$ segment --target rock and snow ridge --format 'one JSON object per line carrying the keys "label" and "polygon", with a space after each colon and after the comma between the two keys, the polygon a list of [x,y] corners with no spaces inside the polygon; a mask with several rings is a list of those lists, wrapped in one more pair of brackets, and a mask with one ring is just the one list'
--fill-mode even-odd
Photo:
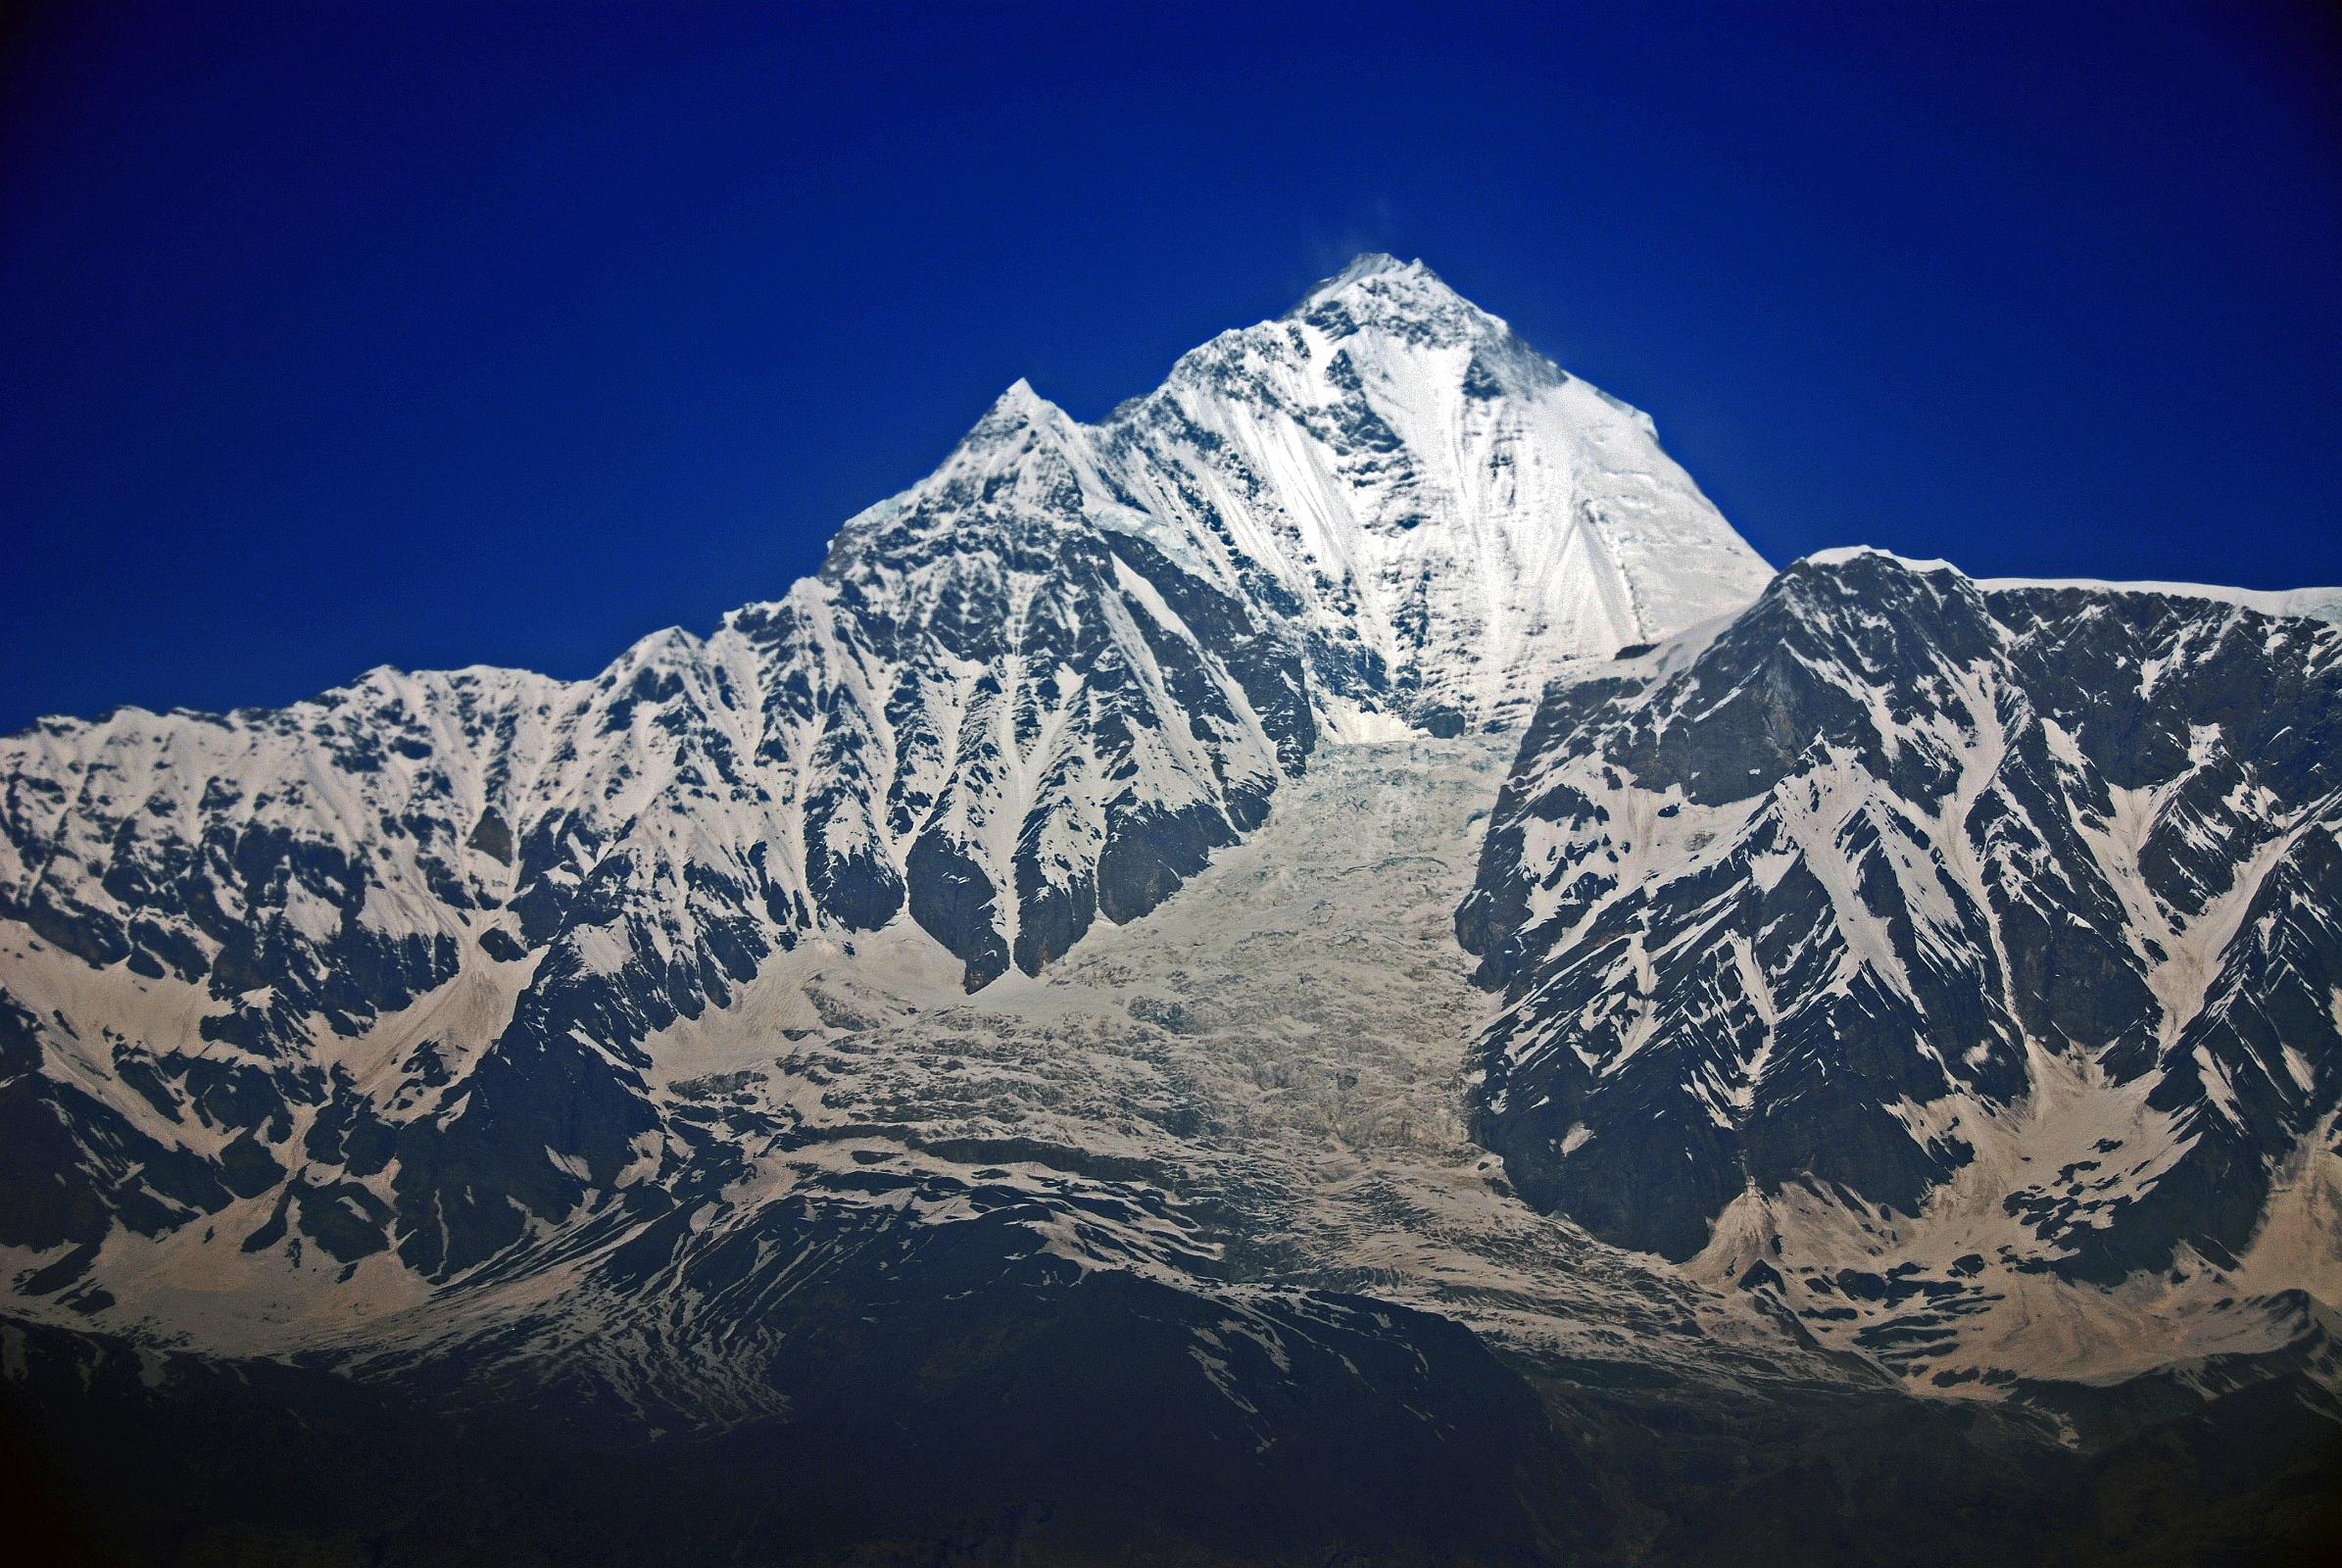
{"label": "rock and snow ridge", "polygon": [[[2217,584],[2068,578],[1972,578],[1977,587],[1986,592],[2033,588],[2203,599],[2243,607],[2271,616],[2306,616],[2328,621],[2342,621],[2342,587],[2309,587],[2279,590],[2256,590]],[[1839,565],[1865,555],[1884,556],[1916,570],[1957,569],[1942,560],[1914,560],[1875,546],[1857,545],[1818,551],[1803,559],[1815,564]]]}
{"label": "rock and snow ridge", "polygon": [[1504,790],[1458,931],[1506,1004],[1482,1040],[1479,1132],[1529,1198],[1618,1243],[1679,1258],[1703,1277],[1780,1296],[1817,1335],[1954,1387],[1978,1378],[2122,1375],[2311,1334],[2330,1375],[2329,1320],[2303,1303],[2342,1300],[2342,628],[2313,616],[2269,614],[2229,591],[1972,581],[1948,565],[1849,549],[1794,564],[1741,615],[1553,687]]}
{"label": "rock and snow ridge", "polygon": [[[1556,368],[1421,267],[1369,256],[1275,319],[1184,356],[1160,388],[1085,426],[1017,382],[928,478],[848,521],[817,575],[698,636],[657,633],[587,682],[500,670],[382,671],[285,710],[52,720],[0,744],[0,1237],[16,1301],[51,1318],[258,1351],[320,1346],[395,1368],[457,1348],[527,1387],[547,1367],[658,1423],[772,1415],[823,1293],[900,1291],[916,1259],[940,1303],[1111,1274],[1178,1295],[1202,1326],[1167,1353],[1251,1430],[1264,1386],[1299,1357],[1333,1368],[1380,1331],[1411,1356],[1433,1329],[1305,1293],[1353,1287],[1448,1316],[1532,1360],[1660,1363],[1708,1388],[1850,1375],[1796,1335],[1939,1375],[2077,1375],[2293,1345],[2333,1299],[2332,1054],[2305,1021],[2331,938],[2331,629],[2198,595],[1982,584],[1862,552],[1771,574],[1657,445],[1649,420]],[[1435,949],[1489,748],[1536,713],[1465,903],[1464,935],[1509,992],[1491,1021]],[[2169,1261],[2254,1302],[2241,1318],[2206,1289],[2197,1327],[2099,1287]],[[1719,1298],[1606,1240],[1760,1290]],[[1537,1206],[1523,1206],[1463,1138],[1462,1110]],[[1485,1024],[1476,1089],[1439,1069]],[[2025,1336],[2056,1322],[2063,1362]]]}

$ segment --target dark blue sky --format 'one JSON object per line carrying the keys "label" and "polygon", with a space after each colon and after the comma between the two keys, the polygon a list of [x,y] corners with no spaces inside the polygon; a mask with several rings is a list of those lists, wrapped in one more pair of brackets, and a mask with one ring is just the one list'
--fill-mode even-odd
{"label": "dark blue sky", "polygon": [[922,474],[1017,374],[1083,418],[1155,384],[1179,351],[1274,313],[1359,248],[1418,255],[1566,366],[1652,412],[1669,446],[1769,558],[1864,540],[1991,572],[2213,579],[2265,586],[2342,581],[2342,58],[2316,9],[2228,6],[1173,6],[1142,25],[1120,4],[873,7],[291,5],[74,8],[16,38],[0,117],[0,730],[46,711],[285,702],[385,661],[415,667],[488,661],[587,674],[638,634],[782,592],[847,514]]}

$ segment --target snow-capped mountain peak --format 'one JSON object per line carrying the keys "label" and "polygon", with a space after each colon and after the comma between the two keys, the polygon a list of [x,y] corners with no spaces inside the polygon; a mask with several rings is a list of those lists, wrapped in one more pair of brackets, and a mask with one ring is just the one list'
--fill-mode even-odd
{"label": "snow-capped mountain peak", "polygon": [[1571,662],[1670,632],[1748,600],[1770,573],[1660,447],[1646,417],[1567,374],[1419,264],[1368,255],[1313,291],[1284,318],[1219,336],[1182,359],[1159,391],[1121,408],[1100,431],[1106,450],[1144,464],[1130,486],[1147,510],[1188,517],[1187,532],[1227,576],[1295,605],[1322,689],[1344,702],[1437,729],[1519,723],[1545,680]]}
{"label": "snow-capped mountain peak", "polygon": [[1556,673],[1741,604],[1770,575],[1631,413],[1563,373],[1418,265],[1374,258],[1316,291],[1298,314],[1224,334],[1182,359],[1160,388],[1087,425],[1015,380],[928,475],[846,523],[816,576],[730,615],[710,634],[656,633],[582,682],[489,670],[373,675],[315,702],[220,717],[126,712],[0,739],[0,1018],[24,1147],[56,1148],[52,1184],[0,1242],[40,1253],[52,1291],[86,1290],[96,1250],[119,1224],[172,1247],[195,1220],[268,1194],[256,1254],[298,1233],[404,1292],[458,1278],[650,1179],[665,1133],[654,1042],[727,1007],[785,956],[876,942],[950,971],[969,991],[1057,963],[1098,925],[1139,920],[1263,823],[1327,740],[1504,729]]}
{"label": "snow-capped mountain peak", "polygon": [[1437,281],[1436,275],[1419,260],[1407,262],[1384,252],[1361,252],[1340,270],[1317,283],[1287,315],[1298,316],[1317,303],[1367,279],[1399,273],[1411,273]]}
{"label": "snow-capped mountain peak", "polygon": [[1307,292],[1281,319],[1303,320],[1338,310],[1360,327],[1420,331],[1436,328],[1451,333],[1503,331],[1503,323],[1457,293],[1420,260],[1404,262],[1384,253],[1365,253]]}
{"label": "snow-capped mountain peak", "polygon": [[1026,378],[1020,376],[1003,390],[960,444],[964,447],[991,445],[1024,430],[1054,430],[1072,423],[1070,416],[1055,405],[1038,394]]}
{"label": "snow-capped mountain peak", "polygon": [[[1648,418],[1568,374],[1417,263],[1365,256],[1277,318],[1221,334],[1096,424],[1012,382],[927,475],[848,521],[816,574],[699,634],[654,632],[590,679],[382,669],[289,709],[50,721],[0,742],[0,1251],[18,1316],[187,1347],[328,1361],[469,1402],[509,1392],[659,1430],[786,1429],[807,1408],[870,1409],[887,1452],[1014,1390],[1086,1390],[1117,1435],[1135,1398],[1195,1452],[1296,1458],[1289,1498],[1344,1462],[1327,1433],[1398,1433],[1397,1490],[1426,1496],[1423,1437],[1469,1439],[1441,1475],[1507,1495],[1559,1424],[1491,1346],[1553,1388],[1653,1392],[1667,1431],[1719,1396],[1875,1389],[1882,1366],[1934,1393],[2166,1374],[2213,1390],[2276,1367],[2336,1379],[2342,1210],[2342,629],[2306,616],[2335,597],[1988,582],[1870,549],[1822,553],[1774,576],[1663,451]],[[872,1473],[949,1473],[963,1445]],[[945,1364],[968,1394],[922,1404]]]}

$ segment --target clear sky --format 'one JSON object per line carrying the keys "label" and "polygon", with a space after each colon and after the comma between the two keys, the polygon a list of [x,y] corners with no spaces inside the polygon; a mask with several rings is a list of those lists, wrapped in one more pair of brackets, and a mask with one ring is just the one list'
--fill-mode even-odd
{"label": "clear sky", "polygon": [[2269,586],[2342,582],[2342,47],[2320,8],[2261,5],[1302,5],[520,6],[282,2],[57,9],[11,37],[0,114],[0,731],[47,711],[286,702],[386,662],[418,668],[486,661],[586,675],[640,634],[783,592],[846,515],[923,474],[1012,378],[1094,419],[1212,332],[1271,316],[1360,248],[1418,256],[1566,367],[1653,413],[1667,444],[1768,558],[1867,541],[1986,572],[2202,579]]}

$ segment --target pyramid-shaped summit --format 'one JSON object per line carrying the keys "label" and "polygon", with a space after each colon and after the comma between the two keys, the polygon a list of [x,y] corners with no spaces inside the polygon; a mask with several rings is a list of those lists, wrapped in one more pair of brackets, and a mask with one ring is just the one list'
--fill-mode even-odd
{"label": "pyramid-shaped summit", "polygon": [[856,520],[847,533],[860,555],[874,532],[915,554],[912,535],[881,524],[915,518],[920,535],[961,534],[972,521],[1009,527],[1036,519],[1134,533],[1220,589],[1252,600],[1302,638],[1316,711],[1341,734],[1388,720],[1439,732],[1521,723],[1547,679],[1573,662],[1665,635],[1748,601],[1771,573],[1661,447],[1648,417],[1564,372],[1417,262],[1370,252],[1310,291],[1284,318],[1225,333],[1182,358],[1162,386],[1093,426],[1080,425],[1017,381],[937,473]]}

